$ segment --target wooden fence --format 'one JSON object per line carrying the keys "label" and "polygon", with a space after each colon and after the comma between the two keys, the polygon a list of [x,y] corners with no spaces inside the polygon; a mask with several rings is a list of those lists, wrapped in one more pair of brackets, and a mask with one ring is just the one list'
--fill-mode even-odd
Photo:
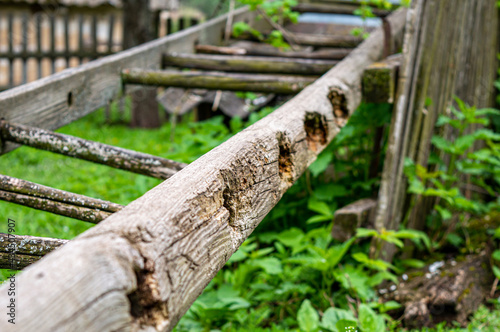
{"label": "wooden fence", "polygon": [[[18,286],[19,325],[23,331],[108,331],[121,330],[164,331],[171,330],[208,283],[264,217],[339,131],[361,100],[361,80],[364,70],[373,62],[381,59],[388,49],[384,47],[384,31],[380,28],[323,76],[310,84],[293,99],[265,118],[187,166],[167,163],[177,171],[164,182],[124,208],[117,206],[96,226],[68,243],[59,243],[53,239],[23,239],[37,243],[51,243],[61,247],[24,271],[15,281]],[[211,21],[123,52],[108,56],[19,87],[0,93],[0,105],[2,124],[3,153],[9,152],[19,144],[34,145],[56,152],[97,162],[122,164],[133,170],[145,163],[158,168],[163,161],[122,149],[112,152],[115,148],[49,132],[104,106],[121,95],[124,84],[129,92],[137,87],[133,83],[160,85],[169,72],[161,71],[163,59],[168,52],[193,53],[197,44],[221,45],[228,17],[220,17]],[[42,199],[70,207],[81,204],[73,195],[44,188],[22,192],[31,184],[4,178],[2,183],[6,189],[15,186],[20,199],[37,203]],[[391,40],[401,40],[405,19],[405,9],[400,9],[387,19],[392,28]],[[132,80],[128,74],[138,72],[137,68],[160,76],[155,80]],[[234,21],[255,22],[253,13],[241,8],[234,13]],[[106,202],[84,199],[86,210],[110,205]],[[5,284],[0,290],[0,306],[7,306],[9,301]],[[13,330],[5,318],[0,323],[0,330]],[[24,247],[20,256],[28,256],[33,247]],[[125,159],[121,161],[105,157],[105,153]]]}
{"label": "wooden fence", "polygon": [[[341,129],[362,100],[362,77],[371,64],[389,55],[393,41],[401,42],[403,29],[407,26],[398,95],[387,94],[396,104],[384,178],[399,176],[392,168],[405,154],[393,147],[413,132],[423,131],[412,126],[410,120],[437,110],[403,106],[434,93],[442,94],[438,83],[445,82],[447,99],[441,105],[448,105],[454,86],[447,83],[461,78],[443,57],[433,63],[447,74],[431,86],[432,65],[419,74],[419,66],[437,58],[439,47],[425,47],[421,45],[437,45],[454,55],[465,52],[457,50],[476,40],[468,37],[467,31],[483,32],[474,19],[489,12],[493,3],[486,0],[464,0],[465,6],[457,6],[454,0],[415,0],[410,10],[401,9],[386,17],[384,26],[372,32],[369,38],[363,41],[343,36],[322,37],[330,45],[360,45],[348,51],[324,50],[309,53],[317,57],[335,55],[336,62],[329,63],[300,59],[305,53],[298,51],[270,59],[232,57],[230,65],[216,56],[193,56],[194,50],[244,55],[268,51],[258,48],[234,48],[221,47],[228,17],[224,16],[128,50],[119,52],[0,93],[0,122],[1,154],[8,153],[21,144],[167,180],[126,207],[0,175],[0,199],[98,224],[72,241],[45,238],[0,236],[0,264],[22,269],[52,251],[12,280],[17,293],[13,298],[8,292],[10,284],[0,286],[0,306],[6,308],[15,300],[18,309],[16,326],[0,318],[0,331],[170,331],[217,272],[285,193]],[[188,165],[132,151],[55,133],[51,131],[82,117],[142,85],[185,87],[194,83],[207,89],[234,89],[245,80],[247,89],[293,93],[302,90],[294,98],[266,117]],[[320,74],[330,65],[334,67],[318,79],[289,75],[294,66],[312,68]],[[265,21],[256,22],[254,14],[244,8],[234,12],[234,21],[250,22],[256,28],[264,28]],[[251,71],[267,62],[264,75],[244,76],[227,73],[237,67],[239,71]],[[443,18],[454,13],[454,9],[468,25],[452,26]],[[378,204],[379,212],[384,210],[388,191],[395,187],[382,185]],[[174,71],[165,67],[225,70],[221,73]],[[395,66],[389,65],[387,88],[394,91]],[[409,90],[421,85],[412,83],[423,77],[429,94]],[[492,34],[484,51],[494,50],[496,35]],[[477,76],[468,90],[474,91],[482,81]],[[6,239],[17,244],[15,253],[5,245]],[[434,26],[452,34],[433,35]],[[312,41],[301,37],[300,42],[310,46]],[[438,25],[432,20],[434,13],[441,18]],[[383,221],[390,224],[393,218]]]}
{"label": "wooden fence", "polygon": [[[122,25],[123,13],[119,8],[109,6],[101,6],[96,8],[84,7],[24,4],[11,5],[0,3],[0,91],[45,77],[70,67],[74,67],[95,59],[121,51],[123,47],[123,36],[127,29]],[[178,14],[158,11],[155,15],[158,25],[158,36],[162,36],[176,32],[197,24],[203,19],[199,16],[183,16]]]}

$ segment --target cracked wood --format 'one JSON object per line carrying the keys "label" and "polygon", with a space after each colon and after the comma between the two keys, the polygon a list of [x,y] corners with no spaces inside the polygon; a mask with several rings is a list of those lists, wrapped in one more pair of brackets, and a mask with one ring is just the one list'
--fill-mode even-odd
{"label": "cracked wood", "polygon": [[[170,331],[213,277],[265,216],[340,130],[329,95],[332,89],[345,97],[345,114],[350,115],[360,102],[359,88],[363,70],[373,62],[383,58],[383,32],[379,29],[337,66],[277,110],[206,154],[101,223],[31,266],[16,278],[19,289],[19,303],[30,303],[22,307],[22,331]],[[402,9],[390,16],[394,34],[399,35],[404,25],[406,10]],[[0,305],[6,305],[8,299],[5,285],[0,290]],[[0,330],[8,329],[6,320],[0,320]],[[306,124],[306,114],[310,114]]]}

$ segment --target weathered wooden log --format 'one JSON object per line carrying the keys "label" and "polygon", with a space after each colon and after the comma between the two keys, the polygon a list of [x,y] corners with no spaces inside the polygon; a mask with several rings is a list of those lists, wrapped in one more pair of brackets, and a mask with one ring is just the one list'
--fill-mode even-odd
{"label": "weathered wooden log", "polygon": [[[307,46],[324,47],[334,47],[349,48],[353,48],[357,46],[364,40],[360,37],[349,35],[320,35],[316,34],[294,33],[293,36],[295,42],[299,45]],[[233,36],[235,39],[242,40],[258,40],[255,36],[249,33],[243,33],[237,37]]]}
{"label": "weathered wooden log", "polygon": [[[344,100],[341,105],[347,116],[357,108],[361,99],[359,88],[363,71],[369,64],[382,58],[383,50],[383,32],[379,29],[348,57],[290,101],[260,121],[234,136],[195,161],[123,209],[33,265],[15,278],[20,291],[16,300],[30,305],[23,305],[19,325],[23,331],[106,331],[121,330],[144,331],[170,331],[210,281],[242,243],[340,130],[333,112],[337,99]],[[394,34],[400,35],[405,21],[405,9],[390,16]],[[8,285],[0,286],[0,306],[6,306],[10,300],[7,294]],[[0,321],[0,330],[9,330],[11,325],[5,319]]]}
{"label": "weathered wooden log", "polygon": [[0,233],[0,269],[20,270],[40,259],[45,255],[55,250],[68,242],[68,240],[38,237],[28,236],[21,236],[10,234]]}
{"label": "weathered wooden log", "polygon": [[179,54],[174,53],[163,56],[163,67],[179,67],[215,71],[237,72],[250,73],[268,73],[281,74],[304,75],[321,75],[325,73],[338,63],[338,61],[300,59],[260,57],[238,56],[211,55],[193,54]]}
{"label": "weathered wooden log", "polygon": [[185,164],[154,156],[138,152],[78,138],[41,129],[0,121],[0,135],[3,140],[25,145],[31,147],[56,153],[89,161],[128,171],[161,179],[167,179],[185,166]]}
{"label": "weathered wooden log", "polygon": [[0,200],[9,202],[56,214],[88,222],[95,224],[110,216],[112,213],[91,208],[83,207],[65,203],[58,202],[51,200],[17,193],[1,190],[0,191]]}
{"label": "weathered wooden log", "polygon": [[260,74],[256,75],[235,73],[211,72],[205,72],[193,71],[185,72],[170,70],[157,71],[137,69],[128,69],[122,72],[122,79],[125,84],[137,84],[157,86],[175,87],[216,90],[239,91],[247,91],[267,93],[293,94],[298,92],[308,85],[314,82],[315,77],[296,76],[288,75],[269,75]]}
{"label": "weathered wooden log", "polygon": [[[356,3],[301,3],[291,8],[292,10],[300,13],[320,13],[333,14],[350,15],[354,15],[355,10],[359,9],[360,5]],[[392,11],[378,8],[372,8],[372,12],[375,16],[380,17],[385,17],[391,14]]]}
{"label": "weathered wooden log", "polygon": [[356,234],[356,229],[360,227],[367,228],[373,228],[374,221],[377,203],[377,201],[373,199],[361,199],[337,210],[334,214],[334,222],[331,234],[334,239],[341,241],[346,241]]}
{"label": "weathered wooden log", "polygon": [[58,202],[99,210],[112,213],[120,210],[124,207],[118,204],[77,194],[72,193],[23,180],[4,175],[0,175],[0,190],[31,196],[47,199]]}
{"label": "weathered wooden log", "polygon": [[373,64],[366,69],[363,76],[362,87],[363,101],[369,103],[394,103],[396,87],[401,56],[397,55]]}
{"label": "weathered wooden log", "polygon": [[208,45],[196,45],[196,53],[211,54],[238,55],[259,56],[291,58],[299,58],[323,60],[340,60],[347,56],[353,49],[348,48],[344,49],[340,48],[325,49],[316,51],[282,51],[273,47],[258,47],[259,43],[247,42],[238,42],[235,46],[229,47],[224,47]]}

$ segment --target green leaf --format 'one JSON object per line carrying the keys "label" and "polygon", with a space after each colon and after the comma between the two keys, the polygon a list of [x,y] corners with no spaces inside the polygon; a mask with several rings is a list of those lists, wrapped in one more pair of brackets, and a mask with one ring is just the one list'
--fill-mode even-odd
{"label": "green leaf", "polygon": [[494,274],[497,279],[500,279],[500,268],[496,267],[498,266],[493,265],[492,267],[493,271]]}
{"label": "green leaf", "polygon": [[435,208],[438,211],[440,215],[442,220],[445,221],[452,218],[452,213],[448,210],[444,208],[439,205],[435,205],[434,209]]}
{"label": "green leaf", "polygon": [[401,263],[405,266],[412,268],[422,268],[426,265],[425,262],[422,261],[417,259],[406,259],[401,261]]}
{"label": "green leaf", "polygon": [[317,158],[315,162],[309,166],[309,170],[314,177],[316,177],[320,174],[324,172],[333,159],[333,154],[331,151],[325,150],[327,151],[322,152]]}
{"label": "green leaf", "polygon": [[379,307],[379,311],[382,313],[386,313],[385,312],[401,308],[402,306],[401,304],[395,301],[389,301],[384,303]]}
{"label": "green leaf", "polygon": [[324,312],[321,323],[321,327],[322,327],[334,332],[344,332],[345,330],[338,331],[337,324],[340,320],[355,321],[356,319],[353,314],[353,313],[347,310],[336,308],[330,307]]}
{"label": "green leaf", "polygon": [[493,252],[492,257],[493,258],[496,260],[500,261],[500,250],[497,250]]}
{"label": "green leaf", "polygon": [[286,246],[291,247],[297,246],[301,242],[304,237],[304,232],[301,230],[297,228],[291,228],[282,232],[278,234],[277,240]]}
{"label": "green leaf", "polygon": [[370,237],[376,237],[379,235],[376,230],[371,229],[359,228],[356,231],[356,236],[357,238]]}
{"label": "green leaf", "polygon": [[317,216],[310,217],[310,218],[306,220],[306,224],[312,224],[327,221],[331,221],[332,219],[332,217],[331,216],[319,215],[315,215]]}
{"label": "green leaf", "polygon": [[372,309],[366,304],[360,304],[359,309],[359,318],[360,326],[364,332],[385,332],[385,323],[383,317],[379,315]]}
{"label": "green leaf", "polygon": [[309,209],[320,214],[324,216],[327,216],[331,218],[333,217],[333,215],[330,210],[330,209],[326,203],[322,201],[317,200],[313,198],[310,198],[308,202],[308,209]]}
{"label": "green leaf", "polygon": [[319,327],[319,315],[312,305],[310,301],[307,299],[302,302],[302,303],[298,311],[297,316],[297,321],[301,330],[301,331],[310,332],[317,331]]}
{"label": "green leaf", "polygon": [[260,267],[265,270],[265,272],[271,275],[275,275],[280,274],[283,272],[281,261],[277,258],[273,257],[266,257],[268,258],[257,259],[253,260],[252,263],[254,265]]}
{"label": "green leaf", "polygon": [[338,331],[341,332],[357,332],[356,330],[357,326],[357,322],[354,320],[352,320],[342,319],[338,321],[336,325]]}

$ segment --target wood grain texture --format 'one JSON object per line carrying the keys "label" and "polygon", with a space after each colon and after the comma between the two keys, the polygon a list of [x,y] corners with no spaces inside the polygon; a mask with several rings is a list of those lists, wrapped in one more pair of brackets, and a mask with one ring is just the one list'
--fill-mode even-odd
{"label": "wood grain texture", "polygon": [[299,92],[306,86],[314,82],[317,77],[310,77],[294,75],[251,74],[238,73],[191,71],[165,70],[145,70],[134,68],[125,70],[122,74],[124,84],[137,84],[155,86],[187,88],[188,89],[200,89],[234,91],[246,91],[268,93],[293,94]]}
{"label": "wood grain texture", "polygon": [[28,236],[22,236],[11,234],[0,233],[0,269],[20,270],[26,267],[32,263],[39,260],[45,255],[55,250],[70,241],[67,240],[57,239]]}
{"label": "wood grain texture", "polygon": [[86,140],[76,137],[57,133],[33,127],[10,123],[0,120],[0,137],[5,141],[21,144],[35,148],[85,160],[96,163],[160,179],[167,179],[185,166],[185,164],[151,155],[108,145],[102,143]]}
{"label": "wood grain texture", "polygon": [[[76,68],[71,68],[46,78],[5,91],[0,93],[0,118],[10,122],[28,125],[45,129],[53,130],[72,122],[104,106],[122,94],[122,87],[120,74],[123,69],[136,67],[151,69],[159,69],[161,64],[161,55],[172,50],[179,52],[193,52],[195,43],[213,44],[217,45],[221,43],[221,38],[226,20],[225,15],[216,19],[142,45],[123,52],[96,60]],[[247,20],[252,22],[255,14],[243,8],[235,11],[235,20]],[[1,154],[10,151],[17,146],[9,142],[1,149]],[[127,88],[127,92],[135,89],[131,86]]]}
{"label": "wood grain texture", "polygon": [[213,71],[241,72],[250,73],[269,73],[280,74],[303,75],[321,75],[325,73],[338,63],[338,61],[317,60],[303,59],[297,59],[278,57],[234,56],[193,54],[182,54],[173,53],[163,56],[163,62],[164,67],[176,67],[197,69]]}
{"label": "wood grain texture", "polygon": [[[346,114],[351,114],[360,102],[360,81],[364,69],[373,62],[381,59],[383,51],[383,34],[379,29],[343,61],[276,111],[209,152],[98,225],[26,269],[16,280],[19,290],[18,302],[22,310],[17,328],[27,331],[170,331],[217,272],[279,200],[284,193],[315,159],[317,155],[340,130],[331,99],[331,90],[335,90],[338,98],[348,97],[343,104]],[[404,26],[405,10],[399,10],[391,18],[394,33],[400,34]],[[0,305],[5,306],[8,299],[4,285],[0,290]],[[0,320],[0,330],[12,329],[5,320]],[[348,93],[355,88],[359,93]]]}
{"label": "wood grain texture", "polygon": [[120,210],[124,207],[122,205],[69,192],[57,189],[20,179],[19,179],[4,175],[0,175],[0,190],[12,192],[51,200],[55,201],[93,209],[96,209],[112,213]]}

